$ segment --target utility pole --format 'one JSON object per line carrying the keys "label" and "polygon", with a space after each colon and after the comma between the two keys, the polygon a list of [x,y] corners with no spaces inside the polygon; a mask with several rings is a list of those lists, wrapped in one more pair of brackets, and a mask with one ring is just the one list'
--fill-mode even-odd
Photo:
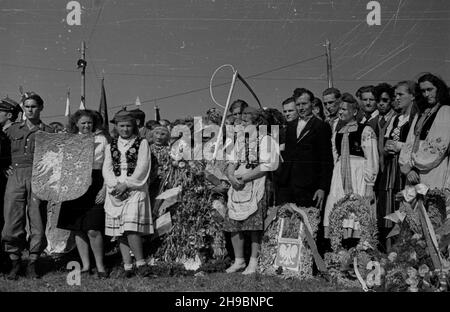
{"label": "utility pole", "polygon": [[327,68],[327,74],[328,86],[329,88],[333,87],[333,80],[332,69],[331,52],[330,43],[328,39],[327,38],[325,45],[326,50]]}
{"label": "utility pole", "polygon": [[81,58],[79,59],[77,63],[78,69],[82,68],[81,69],[81,98],[80,109],[84,109],[86,108],[85,95],[85,75],[87,64],[85,56],[85,49],[86,49],[84,40],[83,42],[82,40],[81,47],[81,51],[80,49],[81,54]]}

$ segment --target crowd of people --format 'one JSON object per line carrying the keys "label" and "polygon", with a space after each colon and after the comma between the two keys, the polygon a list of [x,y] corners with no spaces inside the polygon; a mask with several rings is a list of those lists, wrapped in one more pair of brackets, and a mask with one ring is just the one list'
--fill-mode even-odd
{"label": "crowd of people", "polygon": [[[82,197],[62,203],[57,227],[75,232],[76,244],[82,264],[81,274],[90,273],[93,267],[89,254],[92,249],[98,278],[109,278],[104,262],[105,237],[117,239],[121,251],[124,276],[146,276],[148,267],[143,250],[144,238],[155,233],[154,221],[163,214],[157,196],[167,190],[181,185],[186,190],[196,188],[195,192],[184,194],[186,198],[177,209],[188,209],[187,203],[208,206],[194,210],[199,224],[210,224],[210,211],[219,211],[222,217],[219,231],[229,243],[227,251],[235,259],[226,272],[231,273],[243,270],[243,275],[258,272],[258,257],[267,209],[287,203],[320,209],[322,221],[316,241],[321,255],[329,249],[328,232],[330,214],[338,201],[350,193],[360,194],[371,202],[377,219],[380,249],[388,252],[392,242],[387,236],[394,225],[384,217],[400,207],[395,195],[407,185],[425,184],[430,188],[449,189],[450,99],[449,90],[444,80],[428,72],[415,81],[405,80],[392,85],[385,83],[360,87],[354,94],[327,87],[319,96],[304,88],[297,88],[280,104],[281,109],[252,107],[242,100],[233,101],[225,117],[225,124],[246,127],[248,135],[228,153],[236,154],[244,152],[244,156],[214,161],[194,157],[184,158],[173,145],[184,137],[176,128],[183,124],[194,134],[194,118],[182,118],[171,122],[167,120],[145,120],[145,113],[138,109],[120,110],[111,121],[115,128],[109,135],[108,122],[96,111],[80,110],[71,115],[69,126],[54,122],[47,126],[41,120],[40,115],[45,103],[36,93],[27,94],[22,103],[24,119],[17,120],[21,107],[9,98],[0,102],[0,199],[3,255],[10,263],[9,279],[17,279],[20,272],[22,250],[29,249],[29,259],[26,272],[28,277],[38,277],[37,260],[46,247],[45,227],[46,203],[35,196],[31,187],[35,135],[37,131],[93,134],[95,142],[91,186]],[[210,109],[202,118],[203,125],[221,125],[222,115],[217,109]],[[164,258],[168,260],[176,248],[184,248],[189,242],[182,237],[165,246]],[[261,125],[269,125],[267,133],[255,135]],[[279,126],[279,135],[270,132],[271,126]],[[27,222],[30,226],[28,238],[25,228]],[[190,136],[186,144],[194,143]],[[349,237],[350,244],[356,239]],[[251,136],[259,138],[252,142]]]}

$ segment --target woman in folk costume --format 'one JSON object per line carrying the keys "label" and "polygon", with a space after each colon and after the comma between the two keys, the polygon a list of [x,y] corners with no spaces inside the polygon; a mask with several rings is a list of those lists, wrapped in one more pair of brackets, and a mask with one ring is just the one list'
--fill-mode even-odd
{"label": "woman in folk costume", "polygon": [[[258,256],[261,240],[261,235],[264,229],[264,220],[268,204],[267,199],[266,179],[268,173],[277,169],[279,164],[279,146],[272,138],[264,133],[258,133],[258,126],[267,124],[262,112],[248,106],[243,112],[241,125],[250,129],[248,143],[244,136],[239,135],[234,148],[234,160],[227,165],[227,176],[232,186],[228,192],[228,212],[225,217],[224,230],[231,233],[231,237],[235,258],[234,264],[225,271],[229,274],[245,268],[243,274],[250,274],[255,273],[258,267]],[[249,232],[251,239],[251,257],[247,267],[244,257],[244,232]]]}
{"label": "woman in folk costume", "polygon": [[[107,189],[105,203],[106,220],[105,225],[105,232],[106,236],[118,237],[120,249],[124,263],[125,277],[130,277],[135,273],[139,276],[145,276],[149,271],[143,256],[142,235],[153,234],[153,229],[150,200],[147,183],[151,167],[151,152],[147,141],[139,136],[136,121],[129,112],[122,110],[117,113],[114,118],[115,127],[119,136],[106,147],[105,160],[103,167],[103,175]],[[130,249],[134,255],[136,260],[136,269],[134,273]]]}
{"label": "woman in folk costume", "polygon": [[406,175],[407,184],[412,185],[422,183],[426,185],[431,189],[435,188],[442,189],[449,186],[448,177],[448,149],[450,141],[450,106],[449,95],[447,86],[444,81],[432,74],[428,73],[419,77],[418,82],[420,91],[418,100],[419,112],[412,122],[405,144],[400,153],[399,162],[402,173]]}
{"label": "woman in folk costume", "polygon": [[[155,202],[156,198],[161,192],[162,183],[163,183],[168,173],[171,166],[170,148],[169,143],[170,137],[170,133],[167,127],[161,125],[159,126],[155,126],[151,133],[151,141],[153,142],[150,146],[152,161],[151,159],[152,165],[150,176],[149,187],[149,191],[151,202],[152,209],[155,209]],[[154,217],[156,213],[154,210]]]}
{"label": "woman in folk costume", "polygon": [[393,226],[392,222],[384,218],[386,216],[399,209],[400,202],[395,201],[395,195],[404,188],[406,181],[406,177],[401,173],[398,160],[400,152],[405,142],[412,122],[417,112],[417,106],[415,102],[417,85],[412,81],[400,81],[394,88],[394,95],[393,108],[397,115],[392,118],[386,129],[383,140],[384,151],[384,170],[380,173],[377,206],[377,219],[380,243],[385,246],[387,251],[391,244],[390,239],[385,239]]}
{"label": "woman in folk costume", "polygon": [[377,147],[377,139],[374,130],[369,126],[357,123],[356,118],[358,111],[358,104],[355,98],[349,93],[344,93],[341,98],[339,117],[345,125],[336,133],[335,140],[335,144],[338,156],[338,161],[334,167],[330,190],[325,207],[324,219],[325,237],[328,238],[328,234],[329,218],[334,205],[347,194],[354,193],[372,199],[374,198],[373,188],[377,175],[379,167],[379,159]]}
{"label": "woman in folk costume", "polygon": [[[107,278],[104,263],[103,238],[105,215],[103,205],[105,197],[105,188],[103,184],[102,169],[107,141],[106,137],[102,135],[95,135],[94,140],[95,145],[94,150],[94,159],[92,173],[92,183],[84,195],[74,200],[68,201],[62,203],[58,220],[57,227],[75,232],[75,241],[83,266],[80,272],[91,274],[91,269],[89,251],[89,247],[92,249],[96,263],[98,278]],[[94,112],[90,110],[79,110],[70,117],[69,127],[70,133],[89,134],[93,134],[97,129],[97,124],[94,116]]]}

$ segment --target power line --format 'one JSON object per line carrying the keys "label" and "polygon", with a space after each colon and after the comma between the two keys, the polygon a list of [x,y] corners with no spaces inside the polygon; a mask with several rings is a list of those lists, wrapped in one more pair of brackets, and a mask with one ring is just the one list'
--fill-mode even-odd
{"label": "power line", "polygon": [[[316,56],[298,61],[293,63],[278,67],[265,71],[245,77],[245,79],[252,79],[262,75],[283,69],[297,65],[317,59],[326,55],[322,54],[317,56]],[[196,89],[194,89],[178,93],[167,96],[145,100],[141,101],[141,103],[145,103],[159,101],[171,98],[176,97],[182,96],[199,92],[206,90],[209,90],[209,87],[210,86]],[[108,109],[109,110],[114,108],[131,106],[136,104],[134,103],[126,103],[128,104],[113,106]],[[218,84],[213,85],[213,87],[218,87],[223,86],[228,84],[228,82],[224,83]],[[50,116],[43,116],[43,118],[50,118],[64,116],[62,115],[54,115]]]}
{"label": "power line", "polygon": [[[303,63],[317,59],[321,57],[325,56],[325,54],[322,54],[317,56],[302,60],[286,65],[269,70],[262,72],[249,76],[244,77],[245,79],[249,79],[263,75],[269,73],[290,67]],[[184,95],[195,93],[209,89],[209,85],[208,87],[205,87],[187,91],[167,96],[141,101],[141,103],[144,103],[164,100],[167,99]],[[110,108],[113,108],[122,107],[127,106],[134,105],[134,103],[127,103],[129,104],[114,106]],[[228,83],[229,82],[225,83],[224,83],[213,85],[213,87],[217,87],[227,85]]]}

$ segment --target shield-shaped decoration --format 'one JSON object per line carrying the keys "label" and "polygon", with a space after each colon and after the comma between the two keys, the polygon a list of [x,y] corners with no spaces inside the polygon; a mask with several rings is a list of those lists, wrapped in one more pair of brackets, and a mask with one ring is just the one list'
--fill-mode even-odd
{"label": "shield-shaped decoration", "polygon": [[91,174],[93,162],[94,150],[94,135],[89,135],[62,133],[50,133],[39,131],[36,134],[32,178],[32,191],[42,200],[52,201],[56,203],[75,199],[81,197],[88,189],[92,182]]}

